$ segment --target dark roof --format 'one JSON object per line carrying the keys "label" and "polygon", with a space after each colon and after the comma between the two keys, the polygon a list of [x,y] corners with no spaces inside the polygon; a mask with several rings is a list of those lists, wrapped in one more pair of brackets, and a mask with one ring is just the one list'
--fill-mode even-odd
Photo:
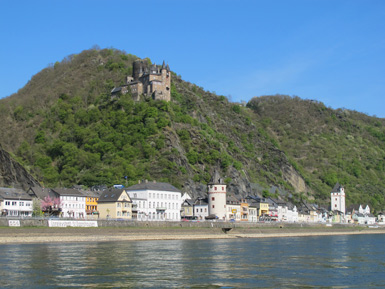
{"label": "dark roof", "polygon": [[209,183],[207,184],[212,185],[219,184],[223,184],[223,179],[221,179],[221,178],[218,171],[217,172],[216,168]]}
{"label": "dark roof", "polygon": [[337,182],[331,192],[333,193],[340,192],[340,189],[343,188],[343,187]]}
{"label": "dark roof", "polygon": [[27,194],[33,198],[35,197],[42,200],[46,197],[50,196],[51,197],[57,197],[57,194],[53,193],[49,188],[44,188],[36,186],[32,187],[31,187],[27,190]]}
{"label": "dark roof", "polygon": [[194,201],[190,199],[186,199],[183,203],[182,206],[193,206],[194,205]]}
{"label": "dark roof", "polygon": [[120,87],[114,87],[111,92],[112,93],[116,93],[120,91],[121,91],[122,88]]}
{"label": "dark roof", "polygon": [[5,199],[24,200],[32,200],[32,198],[25,192],[21,190],[13,188],[6,188],[0,187],[0,194],[1,198],[5,200]]}
{"label": "dark roof", "polygon": [[99,193],[98,195],[95,191],[85,190],[80,190],[80,193],[84,196],[88,197],[97,198],[101,195]]}
{"label": "dark roof", "polygon": [[180,193],[180,190],[179,190],[170,184],[166,183],[158,182],[145,182],[147,181],[134,185],[127,188],[126,187],[126,191],[130,191],[147,190],[163,191],[178,192]]}
{"label": "dark roof", "polygon": [[[100,196],[98,200],[98,203],[105,202],[117,202],[121,195],[125,189],[111,189],[103,192]],[[131,199],[129,198],[129,202],[131,202]],[[126,195],[129,197],[128,194]]]}
{"label": "dark roof", "polygon": [[55,188],[50,190],[52,190],[52,191],[60,196],[75,196],[84,197],[84,195],[79,192],[79,191],[75,189],[65,188]]}
{"label": "dark roof", "polygon": [[208,205],[208,201],[207,198],[197,198],[194,203],[194,205]]}

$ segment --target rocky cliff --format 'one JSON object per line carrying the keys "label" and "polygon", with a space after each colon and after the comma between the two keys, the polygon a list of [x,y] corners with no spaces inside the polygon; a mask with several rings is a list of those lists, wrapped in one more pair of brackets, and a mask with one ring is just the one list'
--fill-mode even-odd
{"label": "rocky cliff", "polygon": [[11,157],[0,145],[0,186],[5,187],[10,187],[26,189],[31,186],[40,186],[39,182],[32,177],[26,170],[23,166],[11,158]]}

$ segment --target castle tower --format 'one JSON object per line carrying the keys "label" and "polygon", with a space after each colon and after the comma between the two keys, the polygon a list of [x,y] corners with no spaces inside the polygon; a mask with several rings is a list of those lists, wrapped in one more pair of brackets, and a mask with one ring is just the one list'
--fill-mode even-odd
{"label": "castle tower", "polygon": [[346,211],[345,206],[345,195],[344,188],[337,182],[332,191],[331,192],[331,210],[334,211],[339,211],[343,213],[345,216]]}
{"label": "castle tower", "polygon": [[211,180],[208,184],[207,188],[208,192],[209,214],[210,215],[214,215],[219,218],[217,219],[225,220],[226,214],[226,186],[223,181],[220,177],[219,173],[215,170]]}

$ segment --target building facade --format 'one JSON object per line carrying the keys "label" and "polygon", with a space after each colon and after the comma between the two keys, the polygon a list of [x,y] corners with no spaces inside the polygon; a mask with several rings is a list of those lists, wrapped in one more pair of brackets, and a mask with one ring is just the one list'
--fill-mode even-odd
{"label": "building facade", "polygon": [[339,211],[344,215],[346,214],[345,201],[345,192],[343,187],[338,183],[336,183],[336,184],[331,192],[331,211]]}
{"label": "building facade", "polygon": [[132,200],[124,189],[112,189],[103,192],[100,196],[98,200],[98,206],[99,218],[106,219],[115,219],[132,220]]}
{"label": "building facade", "polygon": [[209,211],[209,215],[212,215],[219,219],[224,220],[226,219],[226,185],[223,180],[219,175],[218,171],[215,171],[210,182],[208,183],[207,187],[208,195]]}
{"label": "building facade", "polygon": [[32,202],[32,198],[27,194],[23,191],[17,189],[11,188],[0,188],[0,199],[2,199],[1,204],[1,213],[0,215],[4,216],[17,217],[28,217],[32,216],[33,209]]}
{"label": "building facade", "polygon": [[50,189],[56,196],[60,197],[60,205],[62,210],[61,213],[61,217],[74,218],[86,218],[86,197],[77,190],[76,189],[60,188]]}
{"label": "building facade", "polygon": [[137,221],[180,221],[181,217],[181,192],[176,188],[169,184],[154,181],[150,182],[146,180],[140,182],[140,183],[127,188],[126,190],[135,205],[137,212]]}

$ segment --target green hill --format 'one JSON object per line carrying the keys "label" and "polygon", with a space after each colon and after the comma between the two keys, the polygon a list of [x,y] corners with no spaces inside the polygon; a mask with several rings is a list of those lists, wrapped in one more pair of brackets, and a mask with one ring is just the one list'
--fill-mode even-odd
{"label": "green hill", "polygon": [[252,99],[245,108],[230,102],[224,97],[206,91],[197,85],[186,82],[172,73],[171,102],[157,101],[143,97],[142,101],[134,102],[128,93],[112,100],[109,93],[113,87],[123,84],[126,76],[131,75],[133,62],[137,57],[112,49],[90,50],[68,57],[36,74],[18,93],[0,101],[1,144],[41,182],[47,186],[68,186],[79,184],[87,186],[122,183],[129,185],[143,179],[169,182],[195,196],[205,194],[204,186],[214,168],[219,168],[229,186],[230,193],[244,196],[248,193],[292,197],[294,201],[315,198],[317,203],[328,204],[331,186],[337,181],[346,186],[348,203],[365,202],[380,211],[384,206],[384,176],[385,162],[384,141],[384,120],[345,110],[331,110],[320,103],[283,96],[269,96]]}

